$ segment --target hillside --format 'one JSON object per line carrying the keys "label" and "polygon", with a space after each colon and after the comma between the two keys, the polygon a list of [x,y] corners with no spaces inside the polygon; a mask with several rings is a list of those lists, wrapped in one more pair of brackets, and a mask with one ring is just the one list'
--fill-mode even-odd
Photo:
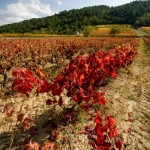
{"label": "hillside", "polygon": [[74,9],[67,11],[63,11],[55,15],[42,18],[36,18],[20,22],[7,25],[0,26],[0,33],[38,33],[59,34],[75,34],[76,31],[82,32],[84,30],[85,26],[91,25],[110,24],[130,24],[136,27],[143,26],[150,26],[150,0],[146,0],[144,1],[136,1],[123,5],[114,7],[110,7],[102,5],[98,6],[87,7],[80,9]]}

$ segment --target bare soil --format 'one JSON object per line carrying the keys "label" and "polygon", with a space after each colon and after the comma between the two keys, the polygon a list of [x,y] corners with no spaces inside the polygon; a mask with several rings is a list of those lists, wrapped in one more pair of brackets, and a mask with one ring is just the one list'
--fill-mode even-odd
{"label": "bare soil", "polygon": [[107,97],[113,100],[113,106],[112,104],[111,114],[113,114],[116,119],[118,125],[118,129],[120,134],[123,135],[124,145],[124,149],[127,150],[150,150],[150,49],[144,45],[143,40],[140,45],[138,50],[138,54],[134,62],[129,68],[129,69],[131,73],[130,74],[126,74],[123,69],[120,70],[120,74],[118,78],[110,83],[109,83],[107,91]]}

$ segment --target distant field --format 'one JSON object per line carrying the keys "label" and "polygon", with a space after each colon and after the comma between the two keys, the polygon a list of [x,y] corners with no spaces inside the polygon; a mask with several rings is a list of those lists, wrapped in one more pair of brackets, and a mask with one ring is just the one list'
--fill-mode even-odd
{"label": "distant field", "polygon": [[118,33],[114,36],[137,36],[137,35],[136,31],[131,28],[131,25],[119,25],[115,24],[117,25],[113,24],[115,25],[100,25],[93,27],[92,26],[91,36],[110,36],[110,34],[109,34],[112,28],[117,28],[118,31],[119,29],[119,33]]}
{"label": "distant field", "polygon": [[141,29],[150,34],[150,27],[141,27]]}

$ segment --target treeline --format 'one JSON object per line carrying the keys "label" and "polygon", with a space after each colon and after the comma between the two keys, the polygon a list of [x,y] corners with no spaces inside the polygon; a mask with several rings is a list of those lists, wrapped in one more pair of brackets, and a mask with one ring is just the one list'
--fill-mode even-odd
{"label": "treeline", "polygon": [[55,15],[42,18],[36,18],[16,23],[0,26],[0,33],[38,33],[59,34],[74,34],[78,31],[79,32],[83,32],[86,26],[92,25],[111,24],[130,24],[134,26],[135,27],[146,26],[150,26],[150,0],[146,0],[144,1],[136,1],[123,5],[115,7],[110,7],[103,5],[97,6],[87,7],[80,9],[74,9],[67,11],[63,11]]}

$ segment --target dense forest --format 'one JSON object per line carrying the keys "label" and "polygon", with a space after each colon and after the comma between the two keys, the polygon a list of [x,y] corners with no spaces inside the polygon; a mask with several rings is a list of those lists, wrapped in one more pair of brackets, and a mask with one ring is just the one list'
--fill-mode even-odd
{"label": "dense forest", "polygon": [[146,26],[150,26],[150,0],[147,0],[143,1],[134,1],[130,3],[119,6],[114,7],[110,7],[103,5],[97,6],[87,7],[80,9],[74,9],[67,11],[63,11],[55,15],[42,18],[36,18],[16,23],[0,26],[0,33],[38,33],[59,34],[76,34],[74,33],[78,31],[81,32],[85,29],[85,27],[90,25],[113,24],[130,24],[135,27]]}

